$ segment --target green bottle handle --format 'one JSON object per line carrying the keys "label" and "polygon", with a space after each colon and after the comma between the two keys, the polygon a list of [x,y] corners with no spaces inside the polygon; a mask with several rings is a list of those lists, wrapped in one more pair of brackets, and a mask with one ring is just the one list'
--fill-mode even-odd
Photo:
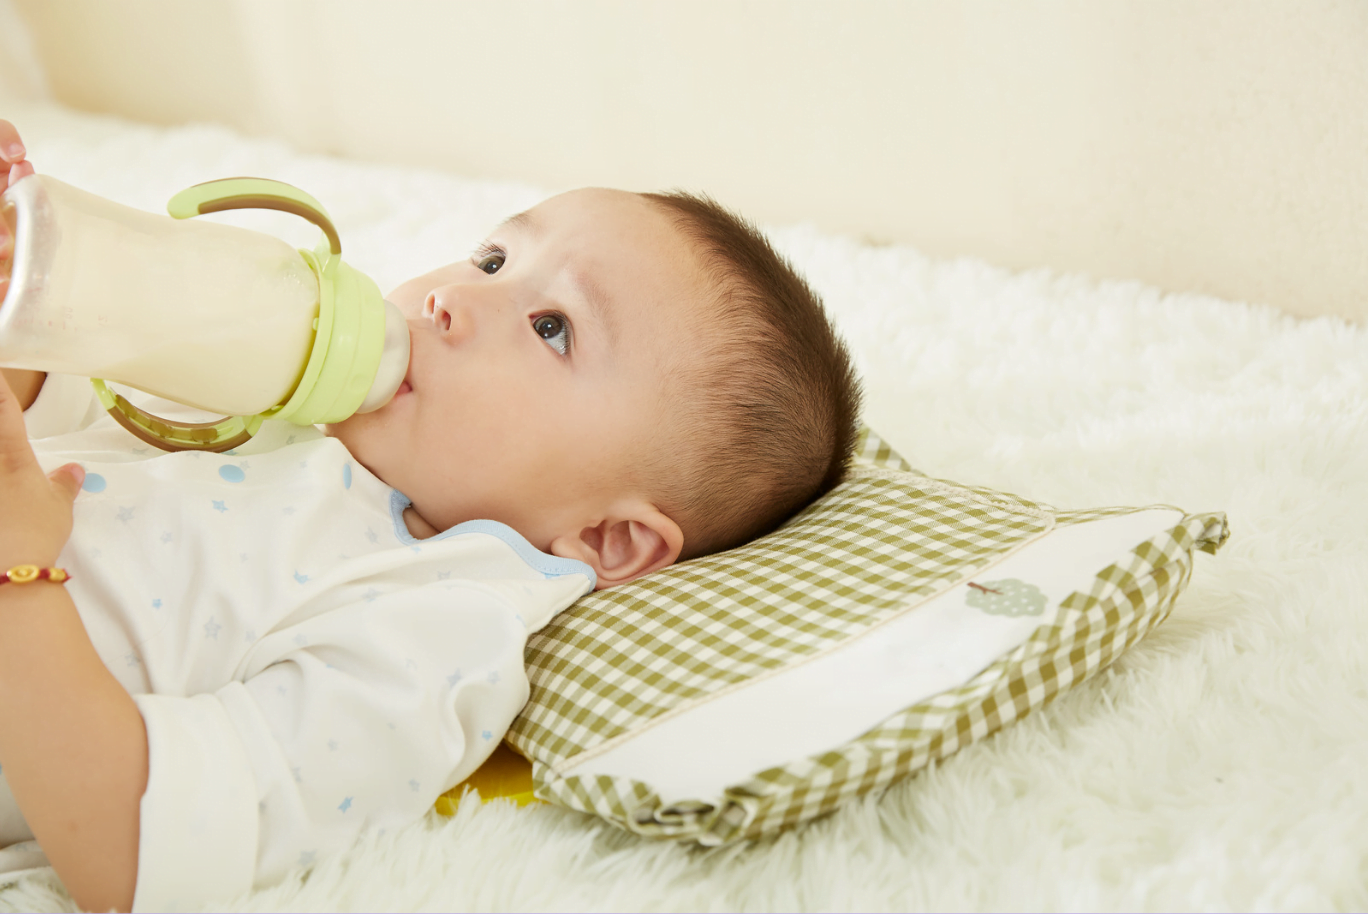
{"label": "green bottle handle", "polygon": [[244,444],[259,431],[262,420],[260,415],[241,417],[229,417],[215,422],[197,423],[175,423],[156,416],[130,403],[127,399],[111,390],[103,380],[91,378],[91,382],[102,404],[118,423],[141,440],[167,451],[192,450],[222,452]]}
{"label": "green bottle handle", "polygon": [[[201,183],[181,191],[168,200],[167,211],[173,218],[182,219],[208,213],[247,208],[271,209],[298,215],[319,227],[326,237],[326,252],[320,244],[317,262],[306,256],[322,280],[326,270],[330,281],[336,271],[341,249],[340,237],[321,203],[305,192],[286,183],[261,178],[237,177]],[[278,406],[260,415],[228,417],[208,423],[177,423],[148,413],[109,389],[104,380],[92,378],[91,382],[102,404],[121,425],[143,441],[167,451],[192,450],[220,452],[242,445],[258,432],[264,416],[277,414],[283,407]],[[319,373],[311,358],[309,367],[311,376]]]}
{"label": "green bottle handle", "polygon": [[183,190],[171,198],[167,206],[168,212],[173,218],[182,219],[204,214],[246,208],[272,209],[297,215],[311,222],[321,229],[327,238],[330,253],[335,257],[341,254],[340,237],[321,203],[301,190],[283,182],[253,177],[237,177],[205,182]]}

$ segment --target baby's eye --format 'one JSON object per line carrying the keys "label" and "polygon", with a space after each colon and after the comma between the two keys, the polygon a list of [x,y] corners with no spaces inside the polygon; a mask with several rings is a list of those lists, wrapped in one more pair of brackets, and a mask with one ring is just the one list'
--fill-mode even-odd
{"label": "baby's eye", "polygon": [[502,267],[506,260],[506,253],[501,249],[490,247],[483,247],[475,253],[474,263],[476,267],[487,274],[493,275]]}
{"label": "baby's eye", "polygon": [[561,355],[566,355],[569,347],[570,327],[564,317],[558,314],[546,314],[534,318],[532,326],[536,333]]}

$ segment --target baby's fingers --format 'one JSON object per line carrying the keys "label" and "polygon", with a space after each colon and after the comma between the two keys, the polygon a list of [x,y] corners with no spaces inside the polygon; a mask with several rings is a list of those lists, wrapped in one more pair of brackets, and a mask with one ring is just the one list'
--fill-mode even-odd
{"label": "baby's fingers", "polygon": [[0,372],[0,482],[6,474],[38,465],[28,440],[23,418],[23,409],[4,374]]}
{"label": "baby's fingers", "polygon": [[0,119],[0,158],[6,165],[12,165],[22,161],[27,153],[16,126],[4,119]]}
{"label": "baby's fingers", "polygon": [[30,162],[22,161],[10,167],[6,186],[11,186],[23,177],[34,174],[35,170]]}
{"label": "baby's fingers", "polygon": [[10,122],[0,119],[0,192],[25,176],[35,173],[32,164],[26,161],[26,149],[15,126]]}

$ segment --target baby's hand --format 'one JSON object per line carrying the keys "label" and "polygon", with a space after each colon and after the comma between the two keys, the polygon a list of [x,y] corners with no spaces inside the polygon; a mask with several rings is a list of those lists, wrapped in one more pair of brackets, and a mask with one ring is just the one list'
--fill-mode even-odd
{"label": "baby's hand", "polygon": [[[33,165],[25,160],[26,151],[14,125],[0,118],[0,192],[23,177],[34,173]],[[12,214],[0,210],[0,299],[3,299],[10,275],[12,254],[14,243]]]}
{"label": "baby's hand", "polygon": [[[26,151],[14,125],[0,118],[0,193],[22,178],[34,173],[33,166],[25,159]],[[11,281],[15,226],[13,208],[0,206],[0,303],[4,302]],[[0,370],[9,386],[17,395],[21,407],[25,409],[34,402],[45,378],[42,372],[8,368]]]}
{"label": "baby's hand", "polygon": [[0,119],[0,193],[23,177],[35,173],[32,164],[26,160],[26,150],[16,127],[6,120]]}
{"label": "baby's hand", "polygon": [[0,521],[0,571],[19,564],[54,565],[73,529],[73,504],[86,474],[80,464],[67,464],[47,475],[43,472],[27,438],[21,406],[4,377],[0,374]]}

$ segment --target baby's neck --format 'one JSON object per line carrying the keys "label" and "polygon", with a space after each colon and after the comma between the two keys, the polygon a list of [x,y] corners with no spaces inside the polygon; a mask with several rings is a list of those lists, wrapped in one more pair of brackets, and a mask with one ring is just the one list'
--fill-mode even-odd
{"label": "baby's neck", "polygon": [[413,507],[409,506],[403,510],[403,516],[408,532],[416,539],[425,539],[435,535],[440,532],[424,520]]}

